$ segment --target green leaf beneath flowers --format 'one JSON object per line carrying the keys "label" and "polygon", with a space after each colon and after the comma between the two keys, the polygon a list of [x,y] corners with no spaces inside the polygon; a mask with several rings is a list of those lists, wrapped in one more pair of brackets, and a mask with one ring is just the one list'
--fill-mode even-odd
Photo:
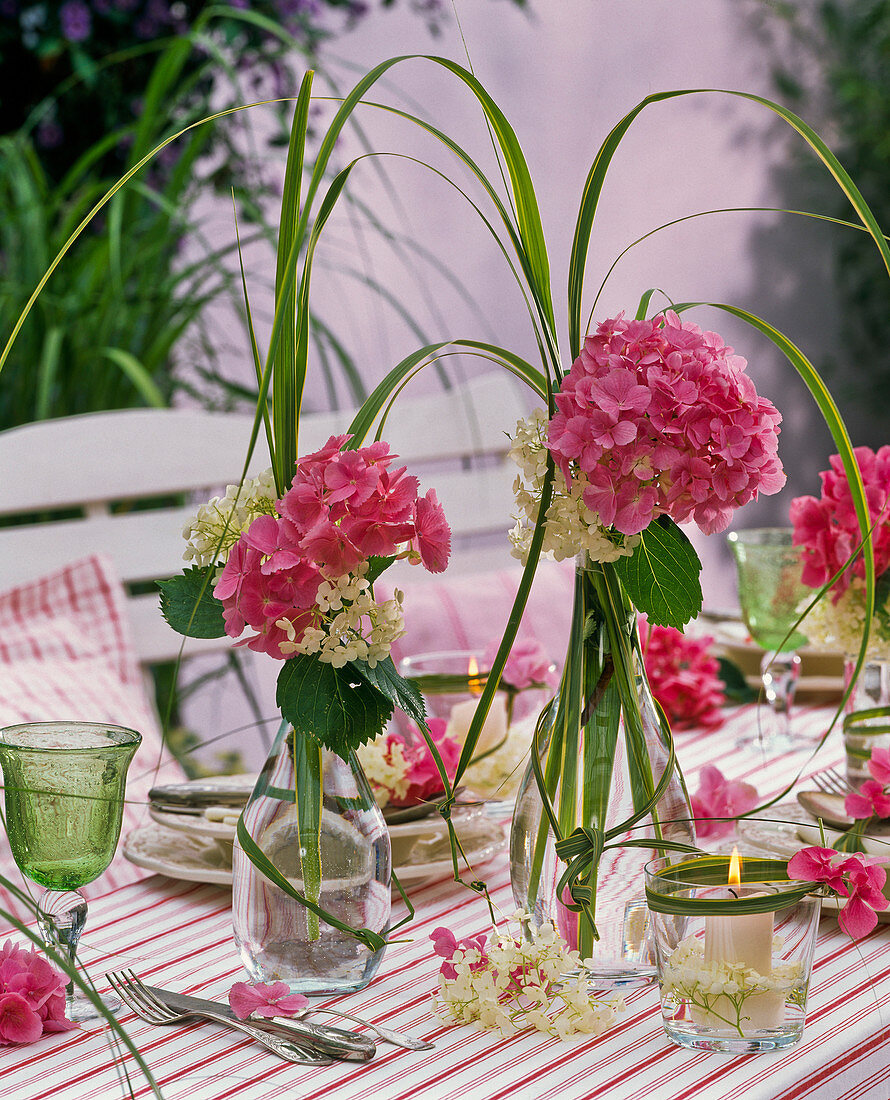
{"label": "green leaf beneath flowers", "polygon": [[748,684],[743,672],[735,663],[724,657],[718,657],[719,666],[718,677],[724,684],[724,692],[727,703],[740,704],[756,702],[758,697],[758,692]]}
{"label": "green leaf beneath flowers", "polygon": [[213,595],[211,573],[215,567],[209,566],[205,568],[191,567],[182,574],[169,580],[158,582],[161,593],[160,603],[162,614],[170,626],[180,634],[194,638],[217,638],[225,636],[225,626],[222,605]]}
{"label": "green leaf beneath flowers", "polygon": [[391,701],[349,664],[339,669],[320,661],[314,655],[298,654],[284,662],[278,679],[276,701],[284,718],[297,729],[311,734],[328,748],[342,757],[378,735],[392,716],[393,709]]}
{"label": "green leaf beneath flowers", "polygon": [[642,533],[640,543],[631,556],[622,558],[614,563],[615,570],[637,610],[645,614],[649,623],[681,629],[698,614],[702,605],[702,592],[699,578],[701,563],[690,541],[674,521],[662,515]]}
{"label": "green leaf beneath flowers", "polygon": [[357,661],[352,663],[353,670],[386,697],[394,707],[398,707],[421,727],[426,726],[426,713],[423,697],[417,685],[407,680],[398,673],[391,658],[378,662],[374,668],[370,668],[367,663]]}

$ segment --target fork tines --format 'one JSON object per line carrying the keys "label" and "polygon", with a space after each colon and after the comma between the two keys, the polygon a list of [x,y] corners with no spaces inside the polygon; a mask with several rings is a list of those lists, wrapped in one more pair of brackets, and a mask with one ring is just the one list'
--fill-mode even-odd
{"label": "fork tines", "polygon": [[846,778],[835,768],[829,768],[811,775],[812,780],[817,788],[824,793],[845,796],[850,793],[852,788]]}

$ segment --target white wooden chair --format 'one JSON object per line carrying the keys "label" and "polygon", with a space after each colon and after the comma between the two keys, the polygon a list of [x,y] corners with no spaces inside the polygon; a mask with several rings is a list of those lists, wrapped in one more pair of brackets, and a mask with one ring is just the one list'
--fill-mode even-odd
{"label": "white wooden chair", "polygon": [[[183,640],[161,619],[156,592],[146,592],[147,583],[175,575],[183,566],[181,528],[195,506],[170,503],[185,494],[197,503],[239,480],[252,425],[252,416],[188,410],[139,409],[97,413],[35,423],[0,433],[0,522],[16,516],[16,525],[0,526],[0,590],[34,578],[94,552],[110,554],[127,589],[140,588],[128,598],[139,660],[145,665],[175,659]],[[455,569],[460,571],[509,560],[505,533],[511,525],[513,466],[506,458],[508,436],[528,406],[518,386],[502,375],[487,374],[445,393],[400,399],[388,420],[384,436],[422,482],[422,490],[435,487],[456,537]],[[346,431],[351,412],[306,415],[301,422],[300,453],[316,449],[332,434]],[[188,641],[188,654],[229,646],[225,640]],[[269,465],[262,432],[251,465],[252,474]],[[502,535],[495,545],[479,546],[496,533]],[[62,518],[46,518],[49,513],[64,513]]]}

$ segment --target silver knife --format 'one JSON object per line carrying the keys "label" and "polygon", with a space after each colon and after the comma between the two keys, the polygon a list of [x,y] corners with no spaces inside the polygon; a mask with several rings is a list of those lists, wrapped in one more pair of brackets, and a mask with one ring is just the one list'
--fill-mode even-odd
{"label": "silver knife", "polygon": [[[260,1029],[287,1039],[307,1042],[314,1048],[331,1057],[340,1060],[363,1062],[369,1061],[376,1054],[376,1045],[370,1037],[332,1026],[321,1025],[286,1017],[252,1019],[248,1022]],[[211,1011],[230,1019],[239,1019],[229,1005],[149,986],[148,990],[166,1005],[178,1012]]]}

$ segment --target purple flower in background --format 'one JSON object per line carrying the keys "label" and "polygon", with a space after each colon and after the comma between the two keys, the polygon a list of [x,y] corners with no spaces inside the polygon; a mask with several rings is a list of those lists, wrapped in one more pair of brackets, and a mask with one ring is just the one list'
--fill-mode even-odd
{"label": "purple flower in background", "polygon": [[39,124],[36,131],[36,141],[38,146],[43,149],[50,149],[57,148],[63,143],[64,135],[61,127],[55,119],[49,118],[45,118]]}
{"label": "purple flower in background", "polygon": [[73,43],[85,41],[90,36],[92,19],[90,10],[82,0],[67,0],[60,9],[59,18],[61,31],[65,39]]}

